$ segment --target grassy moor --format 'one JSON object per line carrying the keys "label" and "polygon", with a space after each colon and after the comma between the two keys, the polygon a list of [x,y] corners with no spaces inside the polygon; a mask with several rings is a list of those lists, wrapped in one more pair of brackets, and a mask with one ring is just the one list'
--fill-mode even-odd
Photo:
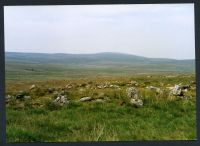
{"label": "grassy moor", "polygon": [[156,58],[149,58],[127,54],[113,53],[81,54],[57,54],[27,53],[5,52],[6,78],[6,139],[8,143],[17,142],[64,142],[87,141],[125,141],[148,140],[192,140],[196,139],[196,97],[195,60],[181,60]]}

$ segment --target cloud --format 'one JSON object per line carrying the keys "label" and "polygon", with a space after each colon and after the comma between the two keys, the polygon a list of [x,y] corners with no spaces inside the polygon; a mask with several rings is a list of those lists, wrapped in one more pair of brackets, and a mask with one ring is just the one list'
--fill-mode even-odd
{"label": "cloud", "polygon": [[149,4],[147,5],[88,5],[66,6],[5,6],[5,41],[6,51],[31,52],[65,53],[86,53],[109,52],[119,52],[151,57],[175,58],[179,59],[186,58],[194,58],[194,4]]}

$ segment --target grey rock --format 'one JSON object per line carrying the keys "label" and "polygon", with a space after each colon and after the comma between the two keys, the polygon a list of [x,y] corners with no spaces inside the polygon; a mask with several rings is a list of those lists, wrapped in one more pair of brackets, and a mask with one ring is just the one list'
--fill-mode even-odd
{"label": "grey rock", "polygon": [[134,81],[130,81],[129,85],[130,84],[132,86],[138,86],[140,84],[138,82]]}
{"label": "grey rock", "polygon": [[37,87],[35,86],[37,85],[32,84],[34,85],[31,85],[29,89],[31,90]]}
{"label": "grey rock", "polygon": [[187,90],[191,88],[191,86],[189,85],[183,85],[182,84],[181,89],[185,90],[186,88]]}
{"label": "grey rock", "polygon": [[67,103],[69,103],[69,101],[68,101],[66,96],[58,96],[53,102],[58,104],[62,106],[63,105]]}
{"label": "grey rock", "polygon": [[53,93],[55,90],[55,88],[48,88],[48,92],[51,93]]}
{"label": "grey rock", "polygon": [[140,98],[138,96],[138,90],[136,88],[132,87],[126,89],[126,94],[128,98],[132,98],[136,99]]}
{"label": "grey rock", "polygon": [[183,93],[180,85],[175,85],[171,91],[171,94],[177,96],[183,96]]}
{"label": "grey rock", "polygon": [[6,98],[7,99],[11,99],[13,97],[11,95],[7,95]]}
{"label": "grey rock", "polygon": [[131,100],[130,98],[130,103],[137,106],[143,106],[143,101],[140,99],[136,99],[132,98]]}
{"label": "grey rock", "polygon": [[94,98],[90,97],[82,97],[79,101],[83,102],[90,101]]}
{"label": "grey rock", "polygon": [[18,91],[20,92],[16,95],[16,99],[20,99],[25,98],[23,97],[27,94],[26,93],[25,91]]}
{"label": "grey rock", "polygon": [[24,96],[24,99],[31,99],[31,96]]}
{"label": "grey rock", "polygon": [[74,88],[73,87],[73,85],[72,84],[68,84],[64,87],[68,89]]}

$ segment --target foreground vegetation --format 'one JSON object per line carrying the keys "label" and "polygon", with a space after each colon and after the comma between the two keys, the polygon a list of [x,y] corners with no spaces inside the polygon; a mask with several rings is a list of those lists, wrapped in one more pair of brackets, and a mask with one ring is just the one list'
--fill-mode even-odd
{"label": "foreground vegetation", "polygon": [[[76,79],[36,81],[21,81],[16,82],[10,81],[6,83],[6,95],[15,95],[21,90],[25,91],[27,95],[31,97],[30,99],[17,99],[13,98],[7,103],[6,116],[6,128],[7,142],[56,142],[79,141],[122,141],[145,140],[192,140],[196,139],[196,105],[195,84],[192,85],[191,89],[186,92],[184,98],[176,97],[169,97],[170,90],[168,88],[180,83],[184,85],[189,84],[196,79],[193,74],[179,74],[171,76],[162,74],[149,76],[144,75],[128,77],[100,77]],[[125,92],[128,87],[133,87],[138,88],[140,97],[143,101],[144,105],[140,107],[134,106],[130,104]],[[55,88],[56,91],[60,92],[64,90],[70,102],[62,106],[52,104],[52,101],[57,97],[52,93],[47,92],[49,88]],[[104,99],[104,102],[87,101],[89,102],[80,102],[79,98],[89,96],[95,99]],[[161,89],[163,93],[157,93],[145,87],[154,86]],[[96,88],[102,84],[107,84],[114,85],[104,88]],[[30,90],[31,85],[37,85],[34,89]]]}

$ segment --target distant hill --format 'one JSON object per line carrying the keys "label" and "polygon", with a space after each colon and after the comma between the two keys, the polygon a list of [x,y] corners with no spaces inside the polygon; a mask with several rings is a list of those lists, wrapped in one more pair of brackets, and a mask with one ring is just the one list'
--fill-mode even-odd
{"label": "distant hill", "polygon": [[14,77],[14,72],[18,72],[24,70],[28,70],[39,71],[40,73],[48,71],[49,72],[53,72],[56,74],[57,70],[64,74],[68,73],[68,75],[71,73],[70,70],[73,70],[73,74],[78,72],[75,71],[81,72],[87,74],[86,72],[92,73],[105,74],[113,74],[117,73],[121,75],[123,74],[142,73],[154,73],[158,72],[165,73],[173,72],[184,73],[195,73],[195,60],[177,60],[173,59],[153,58],[148,58],[134,55],[117,53],[110,53],[104,52],[106,53],[88,54],[65,54],[59,53],[55,54],[39,53],[25,53],[9,52],[5,52],[5,58],[6,70],[8,74],[12,72]]}

